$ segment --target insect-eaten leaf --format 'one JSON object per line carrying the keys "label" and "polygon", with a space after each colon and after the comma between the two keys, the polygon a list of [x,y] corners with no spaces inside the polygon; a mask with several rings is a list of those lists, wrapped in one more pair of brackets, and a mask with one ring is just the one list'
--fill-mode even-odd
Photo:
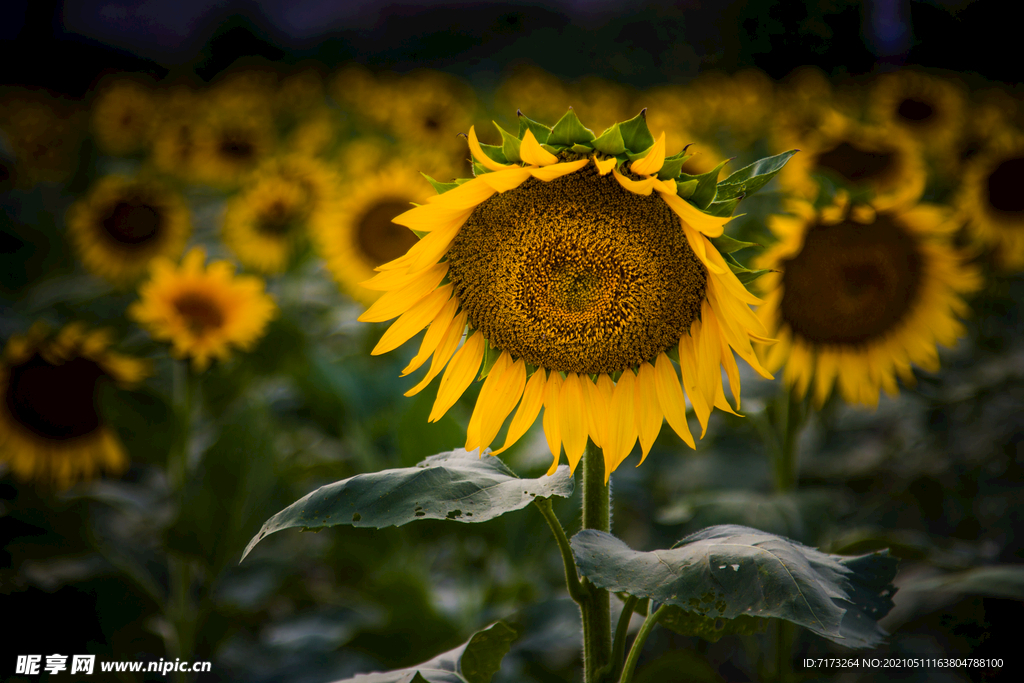
{"label": "insect-eaten leaf", "polygon": [[517,629],[500,621],[476,633],[464,644],[421,664],[395,671],[357,675],[335,683],[488,683],[499,669],[501,661],[518,635]]}
{"label": "insect-eaten leaf", "polygon": [[708,528],[683,539],[671,549],[648,552],[634,551],[612,535],[594,530],[582,530],[570,542],[579,571],[598,587],[660,602],[710,620],[734,620],[740,617],[775,618],[796,623],[824,637],[851,648],[875,647],[887,635],[876,622],[891,610],[897,561],[885,551],[857,557],[845,557],[823,553],[781,536],[738,525],[723,525]]}
{"label": "insect-eaten leaf", "polygon": [[534,479],[521,479],[499,459],[489,454],[459,449],[431,456],[415,466],[359,475],[321,487],[271,517],[244,550],[243,560],[257,543],[271,533],[288,528],[315,529],[343,524],[379,528],[403,525],[420,519],[445,519],[463,522],[482,522],[525,507],[535,499],[554,496],[569,497],[573,490],[573,481],[567,466],[560,466],[554,474]]}

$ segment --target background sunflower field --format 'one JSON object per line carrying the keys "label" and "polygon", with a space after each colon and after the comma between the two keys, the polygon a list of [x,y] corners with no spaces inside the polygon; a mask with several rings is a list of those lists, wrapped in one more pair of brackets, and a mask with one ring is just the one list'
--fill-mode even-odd
{"label": "background sunflower field", "polygon": [[[901,561],[883,652],[892,656],[1003,658],[1002,669],[906,671],[904,680],[1017,680],[1024,667],[1012,632],[1024,617],[1024,321],[1024,112],[1015,27],[984,2],[617,2],[238,2],[7,2],[0,13],[0,603],[11,625],[0,649],[3,680],[75,679],[68,673],[16,674],[18,655],[93,654],[100,661],[210,660],[211,672],[177,680],[317,683],[410,666],[451,649],[500,618],[521,630],[493,681],[579,681],[579,612],[564,592],[562,568],[544,520],[534,510],[476,525],[434,521],[376,531],[348,526],[268,537],[240,564],[244,548],[270,516],[323,484],[366,472],[408,466],[463,445],[478,383],[438,422],[428,423],[434,390],[403,398],[412,382],[399,376],[416,350],[370,355],[388,326],[356,322],[379,293],[358,286],[417,241],[390,219],[435,193],[420,171],[443,183],[474,172],[464,137],[472,125],[485,143],[502,143],[491,121],[515,131],[517,110],[550,126],[571,107],[596,132],[643,110],[655,136],[665,131],[670,155],[692,143],[689,175],[732,171],[795,146],[802,152],[726,226],[728,236],[766,248],[742,262],[775,271],[760,280],[773,286],[800,245],[797,199],[827,222],[876,220],[848,205],[866,197],[935,243],[928,291],[942,312],[918,309],[899,332],[848,365],[870,381],[806,360],[797,323],[778,302],[774,331],[790,336],[770,363],[778,380],[761,380],[744,364],[744,418],[717,412],[694,452],[666,428],[641,468],[621,466],[613,477],[614,532],[634,549],[663,548],[711,524],[742,524],[847,556],[886,548]],[[776,626],[754,636],[653,632],[635,681],[876,680],[878,671],[807,671],[799,661],[852,652],[807,632]],[[539,425],[500,457],[523,478],[543,476],[551,459]],[[553,503],[564,526],[579,527],[579,495]],[[804,382],[805,402],[790,402],[782,386]],[[831,295],[827,277],[803,287]],[[164,680],[155,673],[115,680]]]}

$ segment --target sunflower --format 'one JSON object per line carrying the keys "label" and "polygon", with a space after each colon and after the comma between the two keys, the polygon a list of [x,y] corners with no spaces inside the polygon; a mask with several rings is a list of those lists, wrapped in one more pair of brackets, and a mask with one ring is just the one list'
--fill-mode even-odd
{"label": "sunflower", "polygon": [[227,203],[224,214],[222,235],[225,243],[235,254],[244,266],[268,274],[283,272],[305,238],[305,228],[313,216],[327,205],[335,184],[331,173],[324,165],[311,158],[291,157],[270,162],[257,170],[244,188]]}
{"label": "sunflower", "polygon": [[92,127],[98,145],[104,152],[114,155],[129,155],[140,151],[148,144],[151,137],[151,129],[158,106],[152,89],[135,79],[121,78],[109,83],[99,91],[92,108]]}
{"label": "sunflower", "polygon": [[[733,348],[766,378],[749,340],[767,341],[762,325],[747,305],[760,302],[747,292],[708,237],[719,237],[728,218],[709,216],[679,197],[676,179],[682,156],[665,157],[665,135],[654,141],[641,114],[595,137],[570,111],[552,130],[522,117],[518,138],[503,132],[504,147],[482,147],[472,127],[468,138],[477,171],[475,179],[437,186],[443,192],[394,220],[424,235],[406,254],[382,266],[365,287],[385,293],[359,319],[374,323],[398,317],[372,352],[378,355],[398,347],[429,325],[418,352],[402,374],[410,374],[433,356],[427,376],[405,395],[415,394],[445,370],[429,420],[436,421],[457,401],[481,369],[486,377],[468,427],[466,449],[488,448],[518,402],[502,451],[520,439],[544,406],[544,429],[556,468],[563,444],[571,468],[577,466],[589,438],[603,449],[607,476],[627,457],[638,438],[645,459],[665,419],[688,445],[695,446],[686,419],[685,390],[704,430],[713,406],[732,412],[723,392],[721,370],[724,366],[738,409],[740,386]],[[683,381],[671,360],[677,353]]]}
{"label": "sunflower", "polygon": [[806,133],[799,139],[787,139],[779,148],[795,147],[801,150],[783,170],[779,177],[784,188],[802,199],[813,201],[818,197],[821,176],[859,195],[869,195],[873,206],[880,210],[914,203],[923,193],[926,178],[924,164],[917,144],[897,129],[861,126],[834,110],[820,117],[820,127]]}
{"label": "sunflower", "polygon": [[393,163],[384,165],[377,171],[366,170],[358,176],[350,178],[339,188],[339,199],[330,210],[322,212],[312,224],[314,237],[328,268],[343,291],[368,306],[379,297],[379,293],[362,288],[358,285],[374,275],[374,269],[397,258],[408,251],[418,240],[413,232],[392,222],[394,218],[408,210],[412,204],[426,201],[432,192],[420,174]]}
{"label": "sunflower", "polygon": [[853,205],[840,196],[837,202],[819,211],[802,201],[792,202],[790,215],[772,217],[769,226],[780,241],[757,260],[758,267],[776,270],[760,279],[766,300],[757,312],[778,342],[765,354],[767,368],[773,372],[784,366],[784,381],[803,397],[813,388],[814,400],[820,407],[837,383],[844,401],[876,407],[881,389],[890,395],[897,395],[897,377],[911,385],[914,381],[911,363],[933,373],[940,368],[936,344],[951,347],[965,332],[958,320],[969,312],[962,296],[980,288],[980,274],[964,264],[947,239],[957,225],[954,213],[944,208],[923,204],[877,212],[869,205]]}
{"label": "sunflower", "polygon": [[264,291],[264,281],[254,276],[235,276],[232,265],[225,261],[215,261],[204,267],[205,252],[196,247],[188,253],[177,268],[169,259],[160,259],[152,265],[152,278],[140,288],[140,300],[129,307],[129,315],[149,331],[156,339],[169,341],[173,344],[172,354],[177,358],[191,357],[194,369],[203,371],[214,357],[226,361],[232,346],[245,350],[250,349],[263,334],[266,326],[277,310],[273,301]]}
{"label": "sunflower", "polygon": [[127,388],[136,384],[148,373],[145,362],[109,351],[110,333],[106,330],[89,331],[84,325],[75,323],[67,326],[52,336],[43,325],[37,324],[26,334],[9,338],[0,361],[0,391],[5,399],[0,404],[0,462],[7,462],[18,478],[51,483],[62,489],[77,481],[91,479],[101,471],[122,472],[128,463],[125,452],[115,433],[103,420],[97,404],[97,387],[105,378]]}
{"label": "sunflower", "polygon": [[991,248],[1000,267],[1011,272],[1024,269],[1024,198],[1020,190],[1024,175],[1024,138],[1018,134],[1007,134],[993,141],[969,161],[964,170],[963,183],[956,202],[967,217],[969,230],[981,243]]}
{"label": "sunflower", "polygon": [[195,129],[193,172],[197,180],[219,187],[233,187],[249,172],[255,169],[269,154],[275,144],[273,124],[265,109],[258,106],[263,101],[255,97],[254,102],[236,102],[225,93],[223,97],[229,104],[211,102],[208,114]]}
{"label": "sunflower", "polygon": [[964,122],[965,98],[959,86],[950,80],[911,70],[902,70],[879,76],[870,94],[869,114],[881,124],[894,127],[918,141],[929,156],[947,166],[954,160],[954,153]]}
{"label": "sunflower", "polygon": [[144,275],[151,261],[158,256],[175,257],[180,255],[191,231],[189,208],[179,195],[162,184],[145,178],[131,178],[120,176],[107,176],[100,179],[88,194],[69,208],[67,215],[68,233],[86,268],[91,272],[118,285],[125,285]]}
{"label": "sunflower", "polygon": [[15,88],[6,93],[0,92],[0,136],[6,139],[17,162],[17,178],[26,187],[40,182],[57,183],[66,181],[73,175],[81,160],[82,125],[81,116],[75,105],[46,91]]}

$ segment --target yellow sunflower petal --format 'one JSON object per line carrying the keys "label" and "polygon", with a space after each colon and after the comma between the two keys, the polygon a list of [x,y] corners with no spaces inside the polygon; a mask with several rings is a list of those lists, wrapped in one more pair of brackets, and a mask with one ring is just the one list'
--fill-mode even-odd
{"label": "yellow sunflower petal", "polygon": [[441,262],[419,273],[400,288],[383,294],[371,307],[358,317],[359,322],[382,322],[397,317],[411,308],[434,290],[447,274],[448,262]]}
{"label": "yellow sunflower petal", "polygon": [[465,450],[470,451],[486,448],[487,444],[483,443],[482,434],[482,426],[485,416],[496,396],[496,388],[500,383],[501,377],[504,372],[511,364],[511,356],[506,352],[502,352],[492,366],[482,387],[468,426]]}
{"label": "yellow sunflower petal", "polygon": [[456,297],[451,297],[431,323],[421,343],[419,350],[416,355],[403,370],[400,376],[404,377],[419,368],[436,349],[444,337],[457,311],[459,303]]}
{"label": "yellow sunflower petal", "polygon": [[733,219],[730,217],[717,217],[704,213],[675,194],[666,192],[659,192],[661,197],[685,224],[709,237],[720,237],[724,231],[724,224]]}
{"label": "yellow sunflower petal", "polygon": [[577,374],[570,371],[566,376],[559,393],[557,414],[559,421],[559,430],[571,470],[573,471],[581,458],[586,447],[588,435],[588,427],[584,407],[583,386]]}
{"label": "yellow sunflower petal", "polygon": [[547,378],[543,368],[538,368],[532,375],[527,383],[517,410],[510,424],[504,445],[492,454],[496,455],[506,450],[519,440],[534,423],[542,405]]}
{"label": "yellow sunflower petal", "polygon": [[641,446],[642,452],[640,464],[645,460],[660,432],[664,418],[657,391],[655,369],[650,363],[644,362],[639,367],[635,384],[635,394],[634,399],[636,428]]}
{"label": "yellow sunflower petal", "polygon": [[496,437],[502,425],[507,417],[516,406],[523,394],[526,383],[526,363],[520,359],[513,363],[502,373],[500,383],[495,387],[493,399],[489,400],[481,427],[481,448],[488,448]]}
{"label": "yellow sunflower petal", "polygon": [[670,426],[688,446],[695,449],[695,443],[689,428],[686,416],[686,403],[680,383],[671,361],[664,352],[658,355],[654,368],[655,374],[654,380],[659,404]]}
{"label": "yellow sunflower petal", "polygon": [[414,336],[431,322],[437,316],[452,297],[453,285],[449,283],[435,290],[400,316],[388,329],[371,352],[371,355],[379,355],[392,350],[403,344]]}
{"label": "yellow sunflower petal", "polygon": [[434,353],[430,367],[425,377],[415,386],[403,395],[410,397],[422,391],[442,370],[455,352],[464,334],[467,318],[467,314],[464,310],[452,320],[438,349]]}
{"label": "yellow sunflower petal", "polygon": [[609,418],[608,441],[604,449],[605,465],[605,482],[608,482],[610,475],[629,454],[637,439],[637,434],[634,413],[635,389],[635,376],[631,369],[626,368],[620,376],[613,393]]}
{"label": "yellow sunflower petal", "polygon": [[550,450],[553,455],[553,463],[546,474],[552,475],[557,468],[561,450],[561,444],[560,423],[558,413],[558,401],[562,384],[562,378],[559,372],[552,371],[544,388],[544,410],[543,425],[545,436]]}
{"label": "yellow sunflower petal", "polygon": [[605,176],[614,169],[619,161],[614,157],[609,157],[600,161],[595,154],[593,158],[594,163],[597,168],[600,175]]}
{"label": "yellow sunflower petal", "polygon": [[433,408],[428,418],[428,422],[437,422],[462,395],[472,382],[478,371],[482,362],[486,343],[482,332],[478,330],[466,340],[465,344],[456,352],[444,373]]}
{"label": "yellow sunflower petal", "polygon": [[652,175],[658,172],[664,164],[666,153],[666,133],[663,131],[645,157],[632,162],[631,169],[634,173],[641,175]]}
{"label": "yellow sunflower petal", "polygon": [[566,175],[576,172],[588,164],[590,160],[584,159],[575,161],[560,163],[540,168],[535,168],[529,169],[532,176],[540,180],[547,182]]}
{"label": "yellow sunflower petal", "polygon": [[608,409],[603,395],[594,382],[586,375],[581,375],[584,392],[584,399],[588,422],[588,428],[591,440],[599,447],[603,448],[607,423],[607,413]]}
{"label": "yellow sunflower petal", "polygon": [[520,151],[520,156],[524,163],[533,166],[545,166],[557,163],[558,157],[543,149],[531,130],[527,129],[521,142]]}
{"label": "yellow sunflower petal", "polygon": [[502,164],[491,159],[483,152],[475,132],[475,126],[471,126],[468,135],[468,142],[471,153],[476,161],[489,170],[494,171],[499,171],[509,166]]}

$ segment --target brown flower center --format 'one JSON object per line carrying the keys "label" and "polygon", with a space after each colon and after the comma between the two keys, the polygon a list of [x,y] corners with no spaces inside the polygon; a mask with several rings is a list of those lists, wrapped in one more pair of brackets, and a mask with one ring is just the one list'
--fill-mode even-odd
{"label": "brown flower center", "polygon": [[933,117],[935,110],[934,106],[927,102],[913,98],[907,98],[902,100],[897,108],[897,115],[905,122],[913,124],[920,124],[926,122]]}
{"label": "brown flower center", "polygon": [[140,199],[121,200],[112,206],[107,216],[103,218],[102,225],[108,236],[120,244],[132,246],[149,241],[159,234],[163,221],[161,211]]}
{"label": "brown flower center", "polygon": [[656,193],[646,197],[624,190],[611,175],[601,177],[591,164],[582,170],[547,183],[531,178],[519,187],[494,196],[478,206],[458,234],[448,254],[449,278],[472,326],[482,331],[491,344],[530,364],[560,371],[591,374],[616,372],[652,359],[679,341],[699,314],[706,288],[706,270],[690,249],[677,217]]}
{"label": "brown flower center", "polygon": [[393,260],[405,254],[417,241],[415,233],[405,227],[393,223],[392,219],[412,208],[409,201],[397,198],[384,198],[368,208],[356,222],[355,239],[360,252],[371,266],[375,267]]}
{"label": "brown flower center", "polygon": [[198,293],[191,292],[180,295],[174,302],[174,307],[182,317],[192,333],[197,337],[203,336],[209,331],[220,328],[224,323],[224,316],[221,307],[207,297]]}
{"label": "brown flower center", "polygon": [[1024,212],[1024,167],[1024,158],[1012,158],[1002,161],[988,177],[987,182],[987,189],[990,206],[1000,212],[1018,214]]}
{"label": "brown flower center", "polygon": [[256,151],[255,145],[251,141],[241,134],[225,134],[221,140],[218,148],[221,155],[226,158],[236,162],[243,163],[249,162],[255,157]]}
{"label": "brown flower center", "polygon": [[84,358],[75,358],[59,365],[51,364],[37,354],[25,362],[10,369],[5,397],[5,402],[10,415],[23,427],[41,437],[53,440],[69,440],[90,434],[100,428],[101,420],[96,408],[95,395],[97,382],[104,372],[95,362]]}
{"label": "brown flower center", "polygon": [[294,207],[284,201],[276,200],[264,208],[257,219],[257,229],[262,233],[273,236],[280,237],[289,232],[293,226],[296,218]]}
{"label": "brown flower center", "polygon": [[847,222],[831,225],[814,225],[807,232],[801,252],[783,264],[781,316],[796,334],[816,344],[859,345],[883,336],[903,320],[916,299],[922,278],[922,259],[914,239],[888,215],[880,214],[875,223],[868,225]]}

